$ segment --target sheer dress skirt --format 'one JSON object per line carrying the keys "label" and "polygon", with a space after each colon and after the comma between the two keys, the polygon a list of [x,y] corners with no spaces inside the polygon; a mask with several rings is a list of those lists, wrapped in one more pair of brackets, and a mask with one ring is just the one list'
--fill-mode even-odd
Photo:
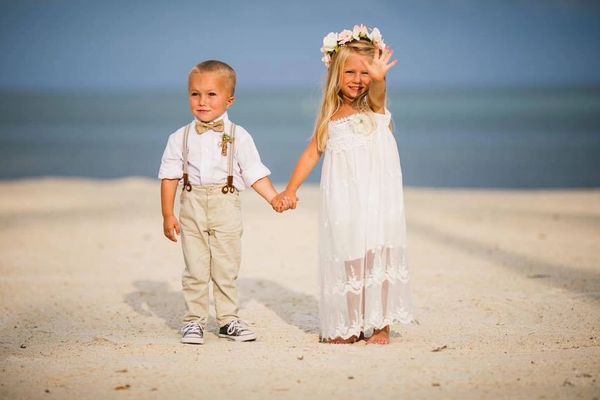
{"label": "sheer dress skirt", "polygon": [[348,338],[373,329],[379,329],[397,322],[409,323],[414,319],[410,292],[401,168],[396,143],[388,127],[391,116],[387,114],[372,114],[377,126],[374,132],[365,130],[364,115],[358,114],[339,122],[330,123],[329,138],[323,161],[321,181],[321,199],[319,217],[319,286],[320,290],[319,313],[321,339]]}

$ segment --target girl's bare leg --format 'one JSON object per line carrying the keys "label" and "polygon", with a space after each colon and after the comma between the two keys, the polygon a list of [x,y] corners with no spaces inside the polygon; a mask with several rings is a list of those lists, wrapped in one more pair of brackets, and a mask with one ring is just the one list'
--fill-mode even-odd
{"label": "girl's bare leg", "polygon": [[[367,344],[390,344],[390,327],[386,326],[381,329],[375,329],[372,336],[367,339]],[[385,280],[382,285],[381,292],[381,302],[383,307],[382,312],[384,316],[387,315],[388,301],[389,285],[389,281]],[[386,269],[389,264],[390,260],[390,249],[386,249]],[[367,267],[371,271],[373,267],[373,257],[372,257]]]}
{"label": "girl's bare leg", "polygon": [[[350,316],[351,323],[355,323],[361,319],[364,311],[364,301],[362,292],[358,294],[350,292],[347,292],[346,297],[349,318]],[[348,279],[352,278],[361,280],[364,279],[362,259],[358,259],[345,262],[346,274]],[[337,344],[349,344],[354,343],[364,337],[362,331],[359,336],[354,335],[347,339],[344,339],[340,337],[327,340],[326,343]]]}

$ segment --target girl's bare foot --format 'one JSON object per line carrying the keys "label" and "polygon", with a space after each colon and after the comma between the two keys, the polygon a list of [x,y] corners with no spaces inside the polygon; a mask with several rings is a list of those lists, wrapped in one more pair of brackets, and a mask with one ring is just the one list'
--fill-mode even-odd
{"label": "girl's bare foot", "polygon": [[342,337],[338,337],[331,339],[327,339],[323,340],[324,343],[333,344],[350,344],[354,343],[358,340],[360,340],[355,335],[346,339],[340,338]]}
{"label": "girl's bare foot", "polygon": [[390,342],[389,333],[390,335],[390,327],[388,326],[383,327],[385,328],[379,329],[375,329],[373,335],[368,339],[367,340],[367,344],[379,344],[383,345],[391,343]]}

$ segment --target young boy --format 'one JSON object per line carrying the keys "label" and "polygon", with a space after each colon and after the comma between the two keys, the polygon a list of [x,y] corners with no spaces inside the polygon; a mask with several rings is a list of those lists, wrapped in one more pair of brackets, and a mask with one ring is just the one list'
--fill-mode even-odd
{"label": "young boy", "polygon": [[[249,185],[270,204],[277,193],[268,177],[270,172],[262,163],[252,138],[245,129],[232,123],[228,118],[227,111],[235,101],[234,93],[236,81],[235,71],[225,62],[210,60],[199,64],[190,71],[188,81],[189,105],[195,120],[171,134],[162,158],[159,174],[161,180],[161,197],[164,235],[175,243],[181,232],[183,254],[186,266],[182,279],[182,288],[187,309],[182,330],[182,343],[193,344],[203,344],[205,327],[208,315],[209,293],[209,282],[212,281],[217,321],[219,325],[219,337],[237,341],[254,341],[257,335],[238,317],[238,297],[236,282],[241,260],[241,241],[242,227],[239,192]],[[179,222],[174,214],[173,209],[178,182],[183,178]]]}

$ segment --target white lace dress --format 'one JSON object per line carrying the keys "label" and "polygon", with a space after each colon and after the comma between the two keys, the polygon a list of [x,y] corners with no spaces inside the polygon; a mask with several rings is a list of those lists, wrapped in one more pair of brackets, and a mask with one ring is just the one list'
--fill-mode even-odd
{"label": "white lace dress", "polygon": [[405,219],[401,170],[396,142],[389,128],[391,116],[387,109],[385,114],[367,113],[354,114],[346,118],[330,122],[328,143],[324,154],[321,181],[321,203],[319,219],[319,261],[320,293],[319,310],[321,339],[348,338],[374,328],[379,329],[396,322],[409,323],[413,320],[409,286],[409,275],[407,263]]}

